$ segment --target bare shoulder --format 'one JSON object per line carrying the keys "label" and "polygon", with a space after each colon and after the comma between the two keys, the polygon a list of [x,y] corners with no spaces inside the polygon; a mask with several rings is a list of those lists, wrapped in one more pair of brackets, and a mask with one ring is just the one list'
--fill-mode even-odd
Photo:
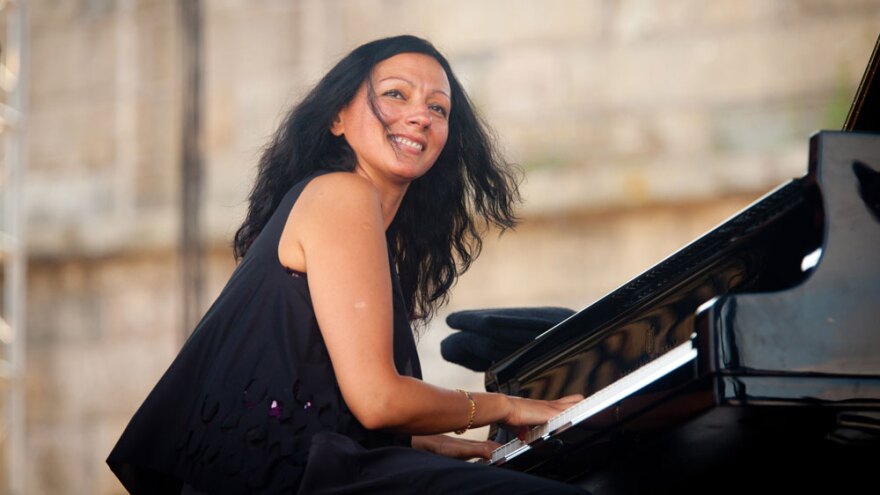
{"label": "bare shoulder", "polygon": [[297,203],[303,202],[307,207],[319,206],[337,209],[347,209],[353,206],[368,206],[373,204],[378,205],[379,201],[378,193],[372,184],[366,179],[357,174],[350,172],[332,172],[315,178],[306,185]]}
{"label": "bare shoulder", "polygon": [[300,271],[307,271],[307,255],[311,248],[319,247],[326,249],[329,244],[348,243],[359,244],[363,236],[371,237],[382,236],[383,229],[379,194],[370,182],[357,174],[346,172],[334,172],[319,176],[310,181],[303,190],[290,213],[279,243],[279,258],[284,266]]}
{"label": "bare shoulder", "polygon": [[307,184],[293,208],[290,218],[296,220],[297,224],[309,230],[316,229],[324,230],[336,227],[344,227],[351,222],[363,221],[374,217],[378,213],[381,217],[381,207],[378,193],[373,185],[366,179],[354,173],[346,172],[333,172],[317,177]]}

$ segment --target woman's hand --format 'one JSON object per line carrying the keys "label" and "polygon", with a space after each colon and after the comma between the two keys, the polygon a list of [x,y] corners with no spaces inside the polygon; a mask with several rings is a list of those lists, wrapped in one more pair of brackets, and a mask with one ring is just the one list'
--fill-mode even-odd
{"label": "woman's hand", "polygon": [[510,426],[526,426],[539,425],[543,424],[584,399],[582,395],[576,394],[563,397],[559,399],[549,401],[539,400],[534,400],[511,396],[509,397],[511,406],[507,415],[501,423]]}
{"label": "woman's hand", "polygon": [[445,435],[430,435],[426,436],[412,436],[412,443],[413,448],[430,452],[447,457],[459,459],[471,459],[476,457],[489,459],[491,456],[491,452],[501,446],[497,443],[492,441],[477,441],[453,437]]}

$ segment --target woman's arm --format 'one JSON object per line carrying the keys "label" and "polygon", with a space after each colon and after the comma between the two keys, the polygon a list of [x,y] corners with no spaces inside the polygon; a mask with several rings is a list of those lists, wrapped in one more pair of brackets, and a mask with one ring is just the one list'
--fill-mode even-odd
{"label": "woman's arm", "polygon": [[[369,181],[354,174],[334,173],[315,178],[304,190],[293,209],[279,249],[282,262],[295,269],[305,268],[314,310],[344,399],[354,415],[366,427],[372,429],[388,429],[415,434],[432,434],[460,429],[468,423],[471,403],[462,393],[433,386],[414,378],[398,375],[393,362],[393,339],[392,292],[382,213],[378,194]],[[555,401],[534,401],[488,393],[474,393],[476,412],[472,427],[499,422],[514,425],[542,424],[581,398],[576,396]]]}

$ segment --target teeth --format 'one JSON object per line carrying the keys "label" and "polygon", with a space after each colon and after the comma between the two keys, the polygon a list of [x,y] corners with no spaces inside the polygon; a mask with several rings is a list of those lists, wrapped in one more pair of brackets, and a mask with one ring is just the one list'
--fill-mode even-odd
{"label": "teeth", "polygon": [[419,151],[423,149],[422,145],[418,143],[401,136],[393,135],[395,136],[390,136],[392,140],[402,145],[407,146]]}

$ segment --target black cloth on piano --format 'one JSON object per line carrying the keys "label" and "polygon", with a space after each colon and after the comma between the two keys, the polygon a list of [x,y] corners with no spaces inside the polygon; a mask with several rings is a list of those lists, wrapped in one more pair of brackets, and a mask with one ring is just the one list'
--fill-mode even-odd
{"label": "black cloth on piano", "polygon": [[441,341],[441,355],[446,360],[475,371],[484,372],[493,364],[535,339],[539,335],[575,313],[572,309],[556,307],[520,307],[516,308],[501,308],[456,311],[447,316],[446,322],[449,327],[459,331],[448,336]]}

